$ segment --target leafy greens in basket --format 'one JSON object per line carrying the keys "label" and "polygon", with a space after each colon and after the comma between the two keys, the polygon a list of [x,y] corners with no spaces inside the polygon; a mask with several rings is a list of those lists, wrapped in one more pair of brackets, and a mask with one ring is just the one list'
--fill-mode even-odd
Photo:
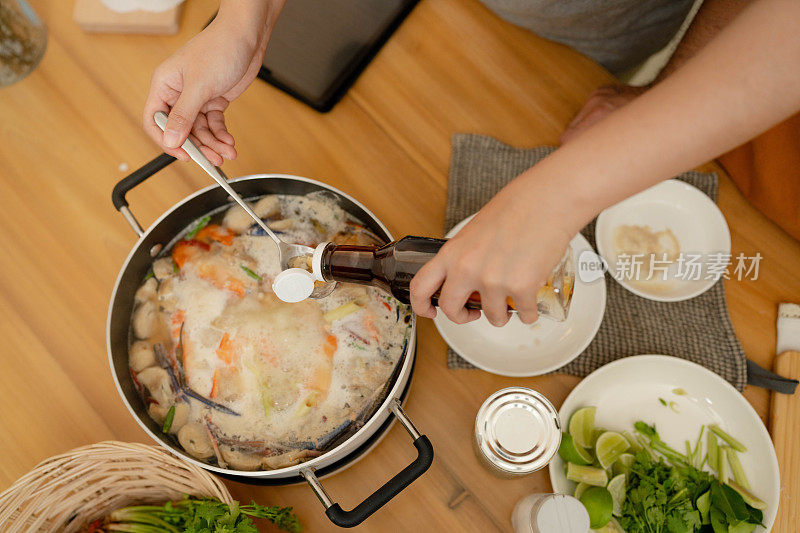
{"label": "leafy greens in basket", "polygon": [[252,518],[266,519],[289,533],[298,533],[303,529],[298,519],[292,512],[292,507],[264,506],[253,503],[241,506],[236,502],[230,506],[215,499],[197,499],[186,496],[182,501],[168,502],[162,506],[150,505],[132,506],[116,510],[106,517],[94,521],[86,528],[85,533],[104,533],[117,532],[140,533],[258,533],[258,529],[253,522]]}

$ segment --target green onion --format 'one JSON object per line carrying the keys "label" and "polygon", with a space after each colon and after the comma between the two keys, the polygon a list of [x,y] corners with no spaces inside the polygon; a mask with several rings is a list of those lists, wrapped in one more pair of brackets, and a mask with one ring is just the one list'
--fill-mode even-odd
{"label": "green onion", "polygon": [[153,269],[151,268],[146,275],[143,280],[144,281],[146,281],[150,279],[151,278],[155,277]]}
{"label": "green onion", "polygon": [[262,281],[262,277],[247,267],[243,265],[241,265],[241,269],[250,277],[258,281]]}
{"label": "green onion", "polygon": [[203,216],[197,223],[194,228],[187,233],[186,238],[187,240],[195,237],[199,231],[207,225],[210,221],[210,216]]}
{"label": "green onion", "polygon": [[708,426],[710,430],[728,444],[732,448],[736,451],[743,452],[747,451],[747,448],[741,443],[726,432],[714,424]]}
{"label": "green onion", "polygon": [[173,404],[169,409],[165,418],[164,422],[162,426],[162,433],[166,434],[170,430],[173,423],[175,412],[175,405]]}
{"label": "green onion", "polygon": [[659,402],[664,406],[668,406],[667,401],[662,398],[659,398]]}
{"label": "green onion", "polygon": [[173,273],[177,274],[178,273],[180,272],[180,268],[174,260],[172,262],[173,269]]}

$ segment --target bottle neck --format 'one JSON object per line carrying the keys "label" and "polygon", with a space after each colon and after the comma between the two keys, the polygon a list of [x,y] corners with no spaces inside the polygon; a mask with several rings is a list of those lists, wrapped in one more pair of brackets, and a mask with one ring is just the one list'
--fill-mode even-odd
{"label": "bottle neck", "polygon": [[321,272],[325,281],[347,282],[385,287],[387,282],[380,272],[380,265],[376,257],[377,246],[340,245],[329,243],[322,252],[321,263]]}

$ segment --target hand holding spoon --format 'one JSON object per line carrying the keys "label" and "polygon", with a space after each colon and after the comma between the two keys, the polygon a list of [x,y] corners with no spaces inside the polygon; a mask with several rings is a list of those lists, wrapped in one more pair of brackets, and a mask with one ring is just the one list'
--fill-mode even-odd
{"label": "hand holding spoon", "polygon": [[[239,195],[235,192],[219,169],[208,160],[190,138],[187,138],[182,147],[190,157],[197,164],[223,188],[227,193],[258,225],[277,245],[279,252],[280,264],[282,271],[275,279],[273,283],[273,289],[278,297],[284,301],[295,302],[309,298],[322,298],[329,295],[335,287],[336,283],[327,283],[315,288],[313,275],[302,268],[293,268],[289,263],[294,257],[310,257],[314,251],[312,247],[296,244],[287,243],[279,238]],[[164,131],[167,120],[167,114],[161,111],[154,113],[154,121]]]}

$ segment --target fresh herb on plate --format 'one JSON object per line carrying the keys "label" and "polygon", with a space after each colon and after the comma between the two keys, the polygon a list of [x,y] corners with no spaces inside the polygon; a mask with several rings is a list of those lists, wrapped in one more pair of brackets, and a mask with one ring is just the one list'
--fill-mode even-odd
{"label": "fresh herb on plate", "polygon": [[690,533],[694,532],[733,533],[751,533],[763,520],[762,511],[747,503],[741,494],[733,487],[722,483],[711,474],[694,467],[694,456],[681,454],[663,443],[654,427],[638,421],[635,425],[636,431],[649,440],[649,447],[668,460],[659,459],[654,460],[645,452],[637,452],[627,484],[627,492],[619,522],[627,533]]}
{"label": "fresh herb on plate", "polygon": [[199,499],[187,496],[182,501],[168,502],[162,506],[148,505],[132,506],[116,510],[106,517],[94,521],[86,528],[85,533],[107,533],[114,532],[149,533],[259,533],[251,518],[265,519],[275,524],[283,530],[292,533],[297,533],[302,530],[302,526],[290,507],[262,506],[254,502],[249,505],[239,505],[236,501],[231,506],[214,499]]}
{"label": "fresh herb on plate", "polygon": [[[605,532],[650,533],[750,533],[762,523],[765,503],[752,494],[738,454],[747,450],[743,444],[715,425],[701,426],[694,442],[685,440],[685,453],[675,450],[662,440],[655,427],[641,421],[634,423],[634,433],[609,431],[594,426],[594,407],[586,407],[575,412],[570,420],[568,433],[563,436],[559,454],[566,463],[566,478],[579,484],[574,494],[586,507],[592,526]],[[586,494],[593,484],[597,498],[586,499]],[[712,472],[702,470],[706,463]],[[703,455],[704,441],[707,445]]]}

